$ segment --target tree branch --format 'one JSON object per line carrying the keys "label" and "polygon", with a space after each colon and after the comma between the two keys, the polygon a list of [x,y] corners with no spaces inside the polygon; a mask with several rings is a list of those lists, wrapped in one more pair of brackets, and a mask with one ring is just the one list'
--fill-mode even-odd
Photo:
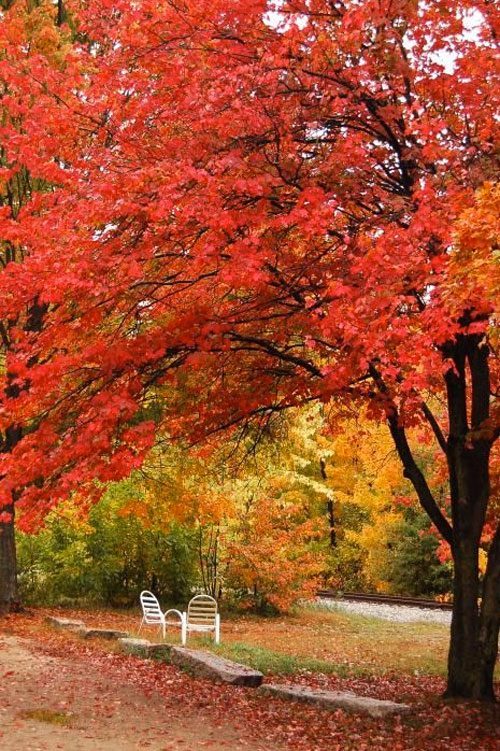
{"label": "tree branch", "polygon": [[283,361],[292,363],[304,369],[316,377],[321,378],[322,376],[321,370],[312,363],[305,359],[281,350],[269,341],[258,337],[239,334],[232,332],[230,335],[233,340],[255,345],[262,350],[275,357]]}
{"label": "tree branch", "polygon": [[398,409],[390,396],[389,391],[380,374],[373,364],[369,364],[369,371],[381,394],[387,398],[390,410],[387,416],[388,425],[399,457],[403,465],[405,477],[410,480],[417,494],[420,504],[444,539],[452,546],[454,535],[452,526],[439,507],[422,472],[416,463],[409,445],[404,427],[400,425]]}
{"label": "tree branch", "polygon": [[434,415],[426,403],[422,401],[422,410],[433,431],[439,445],[443,451],[446,456],[447,454],[447,442],[442,430]]}

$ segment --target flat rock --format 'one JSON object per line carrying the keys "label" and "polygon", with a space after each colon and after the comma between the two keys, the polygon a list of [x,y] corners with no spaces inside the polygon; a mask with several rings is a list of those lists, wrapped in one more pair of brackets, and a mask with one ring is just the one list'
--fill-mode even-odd
{"label": "flat rock", "polygon": [[93,638],[101,638],[111,640],[128,637],[128,633],[122,631],[110,629],[90,628],[82,627],[78,632],[81,637],[86,639]]}
{"label": "flat rock", "polygon": [[385,700],[380,700],[363,696],[359,696],[351,692],[344,692],[310,689],[298,685],[266,684],[260,687],[259,692],[265,694],[293,700],[306,702],[320,706],[327,709],[342,709],[349,712],[367,714],[373,717],[384,717],[396,714],[404,714],[411,708],[407,705]]}
{"label": "flat rock", "polygon": [[45,620],[51,625],[57,628],[62,628],[70,630],[78,631],[86,627],[83,621],[52,616],[47,616]]}
{"label": "flat rock", "polygon": [[152,643],[148,640],[137,638],[129,638],[127,637],[118,639],[121,649],[128,654],[130,654],[145,658],[164,659],[168,660],[170,657],[171,645],[163,643]]}
{"label": "flat rock", "polygon": [[172,647],[170,653],[171,663],[190,672],[194,677],[206,678],[216,682],[222,682],[237,685],[256,687],[262,683],[263,679],[262,673],[242,664],[236,663],[211,653],[179,647]]}

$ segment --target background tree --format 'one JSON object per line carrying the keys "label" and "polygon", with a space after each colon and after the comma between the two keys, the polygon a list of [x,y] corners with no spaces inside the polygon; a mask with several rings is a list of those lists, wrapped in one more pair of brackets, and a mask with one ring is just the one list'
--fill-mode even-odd
{"label": "background tree", "polygon": [[[23,229],[23,214],[30,205],[37,212],[39,196],[52,192],[52,185],[61,179],[59,166],[52,159],[51,140],[61,135],[61,128],[54,111],[58,104],[46,87],[63,71],[69,47],[68,33],[57,29],[53,3],[42,0],[26,2],[1,2],[0,7],[3,11],[0,21],[0,112],[1,124],[0,147],[0,266],[7,279],[10,275],[11,264],[23,262],[29,249]],[[9,295],[2,306],[0,325],[0,344],[5,398],[15,400],[26,387],[8,367],[7,353],[11,351],[16,329],[23,329],[29,337],[42,328],[47,306],[40,300],[39,290],[30,297],[26,296],[16,309],[9,308]],[[11,482],[7,471],[3,480],[5,490],[0,509],[0,614],[18,604],[14,526],[15,500],[22,486]],[[0,455],[10,454],[28,428],[12,414],[7,412],[0,436]],[[24,367],[30,367],[37,357],[32,355],[25,360]],[[62,142],[58,146],[62,154]]]}

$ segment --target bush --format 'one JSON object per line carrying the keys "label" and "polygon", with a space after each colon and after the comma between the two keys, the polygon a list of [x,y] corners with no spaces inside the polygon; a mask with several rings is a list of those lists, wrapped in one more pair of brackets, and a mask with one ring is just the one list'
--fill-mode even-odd
{"label": "bush", "polygon": [[429,522],[426,515],[417,510],[408,508],[405,512],[403,521],[395,531],[389,543],[390,547],[390,554],[387,559],[383,576],[389,582],[391,593],[404,595],[432,597],[449,593],[452,586],[452,569],[451,564],[442,564],[436,554],[439,544],[437,537],[429,530]]}
{"label": "bush", "polygon": [[157,529],[139,516],[126,512],[127,505],[136,491],[131,480],[112,486],[97,505],[91,511],[87,520],[82,519],[74,506],[66,505],[63,511],[50,513],[45,528],[35,535],[18,533],[18,564],[21,593],[25,602],[50,604],[93,602],[121,606],[135,604],[141,589],[152,589],[164,600],[175,603],[184,602],[189,598],[197,577],[196,543],[193,530],[184,525],[173,524],[166,530]]}

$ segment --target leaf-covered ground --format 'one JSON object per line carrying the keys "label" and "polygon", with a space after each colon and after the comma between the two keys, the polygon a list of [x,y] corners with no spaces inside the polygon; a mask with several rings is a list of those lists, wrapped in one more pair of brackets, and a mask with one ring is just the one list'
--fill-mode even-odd
{"label": "leaf-covered ground", "polygon": [[[67,749],[73,751],[148,748],[158,751],[174,748],[201,749],[205,747],[275,751],[354,751],[390,749],[394,751],[472,751],[497,749],[496,707],[443,702],[439,697],[444,687],[443,676],[420,674],[394,667],[384,672],[384,655],[369,658],[362,671],[353,661],[360,654],[365,632],[377,627],[357,622],[361,630],[348,651],[349,635],[347,629],[337,643],[334,633],[327,633],[335,658],[341,646],[348,652],[344,671],[316,672],[306,662],[296,662],[293,681],[308,685],[352,690],[364,695],[409,702],[413,709],[408,717],[379,720],[338,711],[332,712],[260,696],[250,689],[222,686],[193,678],[168,665],[122,655],[108,641],[83,641],[76,635],[48,628],[43,621],[47,611],[36,611],[30,614],[11,616],[0,623],[0,668],[3,717],[0,744],[7,751],[18,749]],[[295,618],[274,620],[244,619],[225,623],[224,636],[228,644],[255,643],[260,635],[262,647],[271,655],[295,651],[302,658],[312,657],[324,637],[321,615],[306,613]],[[137,627],[137,617],[101,612],[63,611],[67,617],[84,617],[88,625]],[[412,633],[418,647],[424,649],[426,634]],[[269,680],[290,681],[290,675],[269,675]],[[33,715],[34,710],[46,712],[40,716]],[[437,647],[429,642],[431,655]]]}

